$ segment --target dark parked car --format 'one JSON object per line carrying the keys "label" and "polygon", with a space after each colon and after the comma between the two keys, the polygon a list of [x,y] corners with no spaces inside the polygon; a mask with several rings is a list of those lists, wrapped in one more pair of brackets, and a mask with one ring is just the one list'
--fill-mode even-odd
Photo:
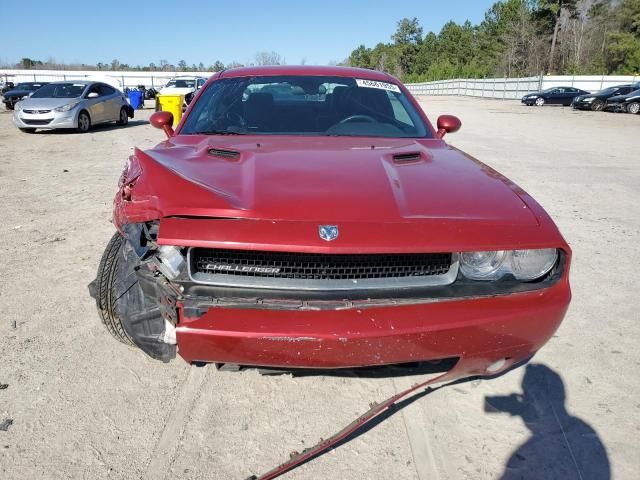
{"label": "dark parked car", "polygon": [[524,96],[521,101],[524,104],[530,106],[534,105],[541,106],[545,104],[559,104],[565,106],[569,106],[575,97],[579,95],[588,94],[589,92],[572,87],[553,87],[542,91],[530,93]]}
{"label": "dark parked car", "polygon": [[341,67],[273,66],[231,69],[214,75],[196,96],[175,131],[171,112],[159,111],[150,116],[151,125],[163,129],[168,139],[145,151],[136,148],[122,174],[114,202],[113,222],[117,230],[105,251],[96,278],[90,287],[106,330],[123,343],[137,346],[154,358],[167,361],[178,354],[191,363],[207,362],[286,368],[341,368],[439,360],[451,379],[471,375],[493,375],[531,357],[556,331],[570,302],[569,269],[571,250],[549,216],[531,196],[494,170],[445,143],[443,136],[460,128],[460,119],[442,114],[434,126],[402,83],[385,73]]}
{"label": "dark parked car", "polygon": [[611,110],[621,112],[626,112],[636,114],[640,112],[640,88],[627,94],[613,96],[608,99],[606,103],[605,110]]}
{"label": "dark parked car", "polygon": [[47,84],[49,82],[23,82],[16,85],[14,89],[8,91],[3,94],[3,101],[7,110],[13,110],[16,103],[25,98],[37,90],[41,87]]}
{"label": "dark parked car", "polygon": [[3,95],[4,95],[4,93],[15,88],[15,86],[13,82],[9,81],[5,83],[3,82],[0,83],[0,94]]}
{"label": "dark parked car", "polygon": [[604,109],[609,98],[619,95],[625,95],[638,88],[638,84],[628,84],[624,85],[620,85],[606,88],[600,91],[590,94],[577,96],[573,101],[572,106],[575,109],[583,109],[587,110],[600,111]]}

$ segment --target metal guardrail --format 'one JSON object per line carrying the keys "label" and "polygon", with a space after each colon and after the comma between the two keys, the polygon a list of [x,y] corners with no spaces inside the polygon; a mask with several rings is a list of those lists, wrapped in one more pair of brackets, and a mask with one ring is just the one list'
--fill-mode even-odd
{"label": "metal guardrail", "polygon": [[[603,75],[591,76],[583,75],[569,76],[544,76],[513,78],[455,79],[406,84],[407,88],[415,95],[451,95],[506,99],[518,99],[527,93],[557,86],[570,86],[588,91],[595,91],[620,84],[640,82],[640,76],[607,76]],[[0,70],[0,81],[14,81],[12,82],[77,80],[89,78],[106,78],[115,80],[123,88],[141,86],[158,88],[164,85],[172,78],[178,76],[200,76],[209,77],[216,72],[173,72],[103,71],[24,70],[8,69]]]}
{"label": "metal guardrail", "polygon": [[640,76],[536,76],[532,77],[510,78],[466,79],[455,79],[409,84],[405,86],[415,95],[449,95],[478,97],[502,99],[519,99],[527,93],[557,86],[569,86],[592,92],[616,85],[640,82]]}

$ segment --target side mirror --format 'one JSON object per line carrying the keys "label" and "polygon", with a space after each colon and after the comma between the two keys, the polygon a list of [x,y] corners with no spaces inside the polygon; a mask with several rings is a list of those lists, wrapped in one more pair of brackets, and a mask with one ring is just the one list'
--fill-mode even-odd
{"label": "side mirror", "polygon": [[87,98],[96,98],[100,95],[96,92],[92,92],[87,95]]}
{"label": "side mirror", "polygon": [[442,139],[446,133],[453,133],[459,130],[461,126],[461,120],[455,116],[451,115],[440,115],[437,120],[437,138]]}
{"label": "side mirror", "polygon": [[172,137],[174,135],[174,131],[172,127],[173,123],[173,115],[171,112],[163,111],[159,111],[154,113],[150,116],[150,121],[151,125],[164,131],[168,138]]}

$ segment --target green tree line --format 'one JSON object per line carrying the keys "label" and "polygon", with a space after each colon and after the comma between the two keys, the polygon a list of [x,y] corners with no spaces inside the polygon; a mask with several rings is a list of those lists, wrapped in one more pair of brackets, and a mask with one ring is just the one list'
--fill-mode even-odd
{"label": "green tree line", "polygon": [[[170,72],[174,71],[187,72],[215,72],[230,68],[242,67],[246,65],[235,61],[225,64],[219,60],[206,65],[202,62],[189,66],[185,60],[179,60],[175,65],[163,58],[157,62],[151,62],[147,65],[130,65],[126,63],[121,63],[118,59],[114,59],[110,62],[99,62],[95,64],[68,64],[57,62],[52,57],[45,61],[24,57],[18,63],[11,65],[0,65],[11,68],[41,70],[65,70],[69,71],[78,70],[121,71],[161,72],[165,71]],[[279,53],[272,51],[262,51],[257,53],[245,64],[249,66],[258,65],[277,65],[284,64],[285,60]]]}
{"label": "green tree line", "polygon": [[438,33],[430,32],[425,34],[418,18],[405,18],[398,21],[396,30],[389,43],[379,43],[371,49],[361,44],[349,56],[348,63],[353,66],[387,71],[407,82],[425,81],[454,78],[512,77],[545,74],[640,74],[640,0],[501,0],[491,6],[479,24],[447,22]]}

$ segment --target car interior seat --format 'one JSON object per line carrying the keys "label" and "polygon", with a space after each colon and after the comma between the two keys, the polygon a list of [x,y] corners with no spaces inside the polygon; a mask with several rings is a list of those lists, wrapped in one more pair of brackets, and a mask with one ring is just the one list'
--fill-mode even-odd
{"label": "car interior seat", "polygon": [[261,131],[268,131],[273,129],[274,119],[273,120],[274,99],[272,94],[263,92],[257,92],[249,95],[244,106],[244,119],[246,120],[248,129],[250,129]]}

